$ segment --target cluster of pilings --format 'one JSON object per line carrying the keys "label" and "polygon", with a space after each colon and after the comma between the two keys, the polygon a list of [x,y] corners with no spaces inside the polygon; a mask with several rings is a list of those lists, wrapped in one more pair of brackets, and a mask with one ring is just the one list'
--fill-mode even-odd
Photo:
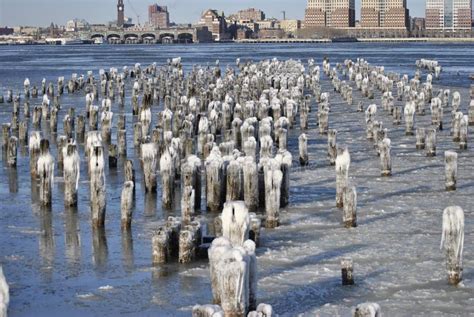
{"label": "cluster of pilings", "polygon": [[[40,204],[50,206],[52,202],[55,171],[64,177],[64,206],[77,206],[79,183],[81,176],[79,146],[83,145],[87,170],[82,173],[89,180],[91,222],[94,228],[104,228],[106,221],[107,193],[106,168],[113,169],[123,166],[124,176],[121,197],[121,227],[126,233],[132,226],[137,187],[134,164],[128,157],[127,133],[133,134],[133,146],[139,156],[145,194],[154,194],[161,188],[162,208],[170,210],[180,205],[181,217],[169,217],[152,235],[152,262],[157,265],[177,259],[181,263],[189,263],[208,250],[214,299],[215,306],[195,307],[195,314],[221,311],[227,316],[251,314],[271,316],[271,306],[256,304],[257,268],[255,250],[259,244],[261,227],[274,228],[280,225],[280,209],[288,205],[290,200],[290,173],[294,157],[288,148],[289,132],[299,125],[298,154],[300,166],[308,166],[308,119],[313,101],[317,103],[316,118],[319,135],[327,136],[327,162],[335,167],[336,206],[343,209],[343,224],[347,227],[357,227],[357,189],[349,180],[350,158],[349,147],[337,145],[337,131],[330,126],[330,92],[323,92],[320,83],[321,72],[330,79],[335,93],[340,94],[349,107],[353,106],[355,92],[371,103],[365,110],[365,135],[380,159],[380,174],[387,177],[392,175],[391,140],[381,116],[388,115],[395,127],[403,122],[406,136],[416,136],[416,149],[424,149],[428,157],[436,156],[436,136],[443,128],[445,107],[451,106],[451,135],[461,151],[467,148],[468,126],[474,124],[474,86],[471,87],[471,100],[467,116],[461,110],[461,95],[448,89],[434,91],[432,73],[428,74],[423,83],[421,71],[417,70],[414,77],[392,73],[386,74],[383,66],[373,66],[363,59],[347,60],[333,68],[326,58],[321,67],[313,60],[308,61],[307,68],[299,61],[267,60],[255,63],[237,61],[237,67],[222,69],[218,63],[212,68],[195,67],[185,76],[180,59],[174,59],[164,66],[151,65],[144,67],[138,64],[131,68],[100,70],[97,78],[92,71],[80,76],[73,74],[66,82],[64,77],[59,77],[56,84],[43,80],[39,89],[27,79],[24,83],[23,111],[20,110],[21,97],[8,90],[7,102],[13,104],[11,121],[2,125],[3,138],[2,147],[8,166],[16,168],[18,146],[28,144],[29,163],[33,186],[38,188]],[[463,209],[451,207],[443,215],[443,245],[447,251],[449,279],[454,285],[462,279]],[[455,190],[457,181],[457,152],[445,151],[446,190]],[[61,95],[66,94],[85,94],[85,107],[77,113],[73,106],[60,119]],[[342,259],[342,284],[354,284],[352,259]],[[212,234],[203,231],[202,219],[198,216],[204,209],[214,215]],[[125,108],[127,84],[131,86],[131,109],[133,129],[127,129]],[[441,68],[436,61],[418,60],[417,67],[433,72],[438,79]],[[425,115],[425,105],[430,105],[431,127],[417,125],[416,117]],[[375,305],[357,308],[354,314],[362,316],[364,310],[379,311]],[[43,127],[48,128],[54,139],[49,140],[42,132]],[[56,158],[51,153],[50,142],[56,146]],[[359,100],[357,111],[364,112],[363,102]],[[40,97],[41,101],[31,109],[29,105]],[[381,106],[376,104],[377,94],[381,93]],[[58,128],[58,122],[62,122],[62,132]],[[404,108],[397,104],[405,101]]]}
{"label": "cluster of pilings", "polygon": [[[451,106],[451,133],[453,143],[457,143],[461,151],[467,149],[468,127],[474,121],[471,117],[474,112],[474,85],[471,85],[468,115],[464,115],[460,110],[461,104],[461,95],[457,90],[451,94],[450,89],[439,89],[437,93],[433,93],[432,72],[438,80],[441,69],[437,61],[425,60],[417,61],[417,67],[431,72],[427,74],[425,83],[421,79],[421,72],[417,70],[414,77],[410,81],[408,75],[390,74],[385,74],[384,67],[370,65],[361,58],[355,62],[347,60],[333,69],[331,75],[333,86],[337,79],[339,70],[350,81],[354,81],[355,87],[371,102],[372,96],[368,92],[372,90],[379,90],[381,94],[381,109],[393,117],[393,126],[401,124],[401,109],[394,105],[394,98],[392,92],[396,83],[397,101],[405,101],[404,113],[405,129],[405,134],[410,137],[416,133],[416,148],[425,150],[426,156],[431,157],[436,156],[436,141],[437,133],[443,130],[444,109]],[[464,213],[462,208],[458,206],[453,206],[445,209],[443,215],[443,233],[441,247],[446,251],[446,264],[448,272],[448,280],[450,284],[457,285],[462,279],[462,255],[464,236]],[[377,111],[380,107],[373,103],[367,107],[365,114],[367,140],[373,140],[381,163],[381,176],[388,176],[392,175],[391,164],[391,141],[388,137],[388,129],[384,129],[380,115],[377,119]],[[445,187],[448,192],[456,189],[458,170],[457,164],[458,154],[455,150],[449,150],[444,153],[445,160]],[[417,127],[415,116],[425,116],[425,104],[430,104],[431,118],[431,127]],[[341,188],[337,186],[336,194],[338,206],[340,207],[340,194]],[[338,164],[336,158],[336,172],[342,174],[343,168],[337,168]],[[335,176],[342,184],[347,177]],[[355,189],[347,191],[350,197],[355,194]],[[359,316],[361,309],[356,309],[355,315]],[[378,310],[371,307],[372,315]],[[345,86],[347,82],[343,81],[338,85]],[[351,161],[341,159],[342,163]],[[339,166],[346,166],[340,162]]]}

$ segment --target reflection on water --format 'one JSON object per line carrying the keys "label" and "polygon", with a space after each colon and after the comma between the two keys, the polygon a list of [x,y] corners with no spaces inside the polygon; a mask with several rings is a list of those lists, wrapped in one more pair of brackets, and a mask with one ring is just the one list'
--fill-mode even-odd
{"label": "reflection on water", "polygon": [[81,241],[77,207],[72,206],[66,208],[64,212],[65,220],[65,255],[67,260],[68,266],[69,271],[71,276],[77,276],[79,273],[81,265]]}
{"label": "reflection on water", "polygon": [[121,234],[122,259],[123,266],[125,271],[128,273],[132,273],[134,268],[134,263],[133,244],[132,229],[123,228]]}
{"label": "reflection on water", "polygon": [[106,233],[104,228],[100,228],[94,227],[92,230],[92,239],[93,245],[92,243],[93,251],[93,263],[95,271],[99,274],[103,274],[107,271],[108,257],[108,250]]}
{"label": "reflection on water", "polygon": [[10,193],[17,193],[19,184],[18,183],[18,173],[17,168],[11,167],[10,166],[8,174],[9,178],[9,187]]}
{"label": "reflection on water", "polygon": [[41,206],[39,210],[40,235],[39,236],[39,251],[41,259],[41,270],[43,279],[51,282],[54,270],[55,252],[55,244],[53,228],[52,223],[53,215],[50,207],[46,206]]}

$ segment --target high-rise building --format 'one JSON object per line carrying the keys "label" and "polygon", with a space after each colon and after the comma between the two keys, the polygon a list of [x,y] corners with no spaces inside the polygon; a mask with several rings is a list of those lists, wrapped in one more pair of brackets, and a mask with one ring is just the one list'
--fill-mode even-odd
{"label": "high-rise building", "polygon": [[470,30],[472,22],[472,4],[471,0],[426,0],[426,29],[430,30],[447,30],[451,31],[464,30]]}
{"label": "high-rise building", "polygon": [[220,14],[215,10],[209,9],[202,13],[200,21],[197,23],[201,26],[206,26],[212,34],[214,40],[219,41],[225,37],[226,27],[226,22],[225,18],[224,13]]}
{"label": "high-rise building", "polygon": [[253,8],[248,8],[250,9],[240,10],[237,14],[238,20],[247,20],[256,22],[259,21],[265,20],[265,15],[263,11]]}
{"label": "high-rise building", "polygon": [[305,27],[316,27],[320,26],[325,27],[342,28],[355,26],[355,0],[308,0],[305,15]]}
{"label": "high-rise building", "polygon": [[380,28],[402,28],[407,29],[409,26],[409,12],[407,8],[406,0],[362,0],[361,13],[361,27]]}
{"label": "high-rise building", "polygon": [[125,22],[124,9],[124,5],[123,0],[118,0],[117,9],[117,26],[122,27],[124,26]]}
{"label": "high-rise building", "polygon": [[149,23],[151,25],[160,28],[165,28],[169,27],[170,22],[169,21],[169,13],[167,7],[168,6],[161,6],[157,4],[153,4],[148,7]]}

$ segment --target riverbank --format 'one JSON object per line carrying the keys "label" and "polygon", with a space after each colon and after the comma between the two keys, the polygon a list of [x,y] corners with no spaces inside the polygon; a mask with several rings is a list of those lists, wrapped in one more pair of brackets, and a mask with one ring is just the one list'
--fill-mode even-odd
{"label": "riverbank", "polygon": [[[474,37],[469,38],[351,38],[319,39],[286,38],[278,39],[246,39],[230,41],[209,43],[192,43],[195,44],[226,44],[230,43],[249,44],[290,44],[313,43],[333,43],[352,42],[375,43],[474,43]],[[68,41],[63,39],[59,39],[56,41],[47,41],[43,40],[33,41],[0,41],[0,45],[75,45],[82,44],[75,41],[72,43],[68,43]],[[104,43],[98,44],[88,40],[83,40],[84,45],[96,45],[111,44],[109,43]],[[171,44],[171,43],[142,43],[146,45]],[[131,43],[121,43],[131,45]],[[173,43],[175,44],[184,44],[182,43]],[[133,43],[135,45],[141,43]],[[114,45],[118,45],[115,42]]]}

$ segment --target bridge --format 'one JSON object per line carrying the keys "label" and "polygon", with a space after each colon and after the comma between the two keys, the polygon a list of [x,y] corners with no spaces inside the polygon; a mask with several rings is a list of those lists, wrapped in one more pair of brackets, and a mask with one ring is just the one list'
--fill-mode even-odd
{"label": "bridge", "polygon": [[208,30],[194,27],[186,28],[174,27],[176,28],[156,29],[152,29],[148,30],[144,29],[112,29],[105,31],[95,31],[93,30],[81,33],[81,38],[84,39],[96,40],[110,43],[111,44],[154,44],[161,43],[165,44],[170,43],[190,43],[207,42],[212,36]]}

